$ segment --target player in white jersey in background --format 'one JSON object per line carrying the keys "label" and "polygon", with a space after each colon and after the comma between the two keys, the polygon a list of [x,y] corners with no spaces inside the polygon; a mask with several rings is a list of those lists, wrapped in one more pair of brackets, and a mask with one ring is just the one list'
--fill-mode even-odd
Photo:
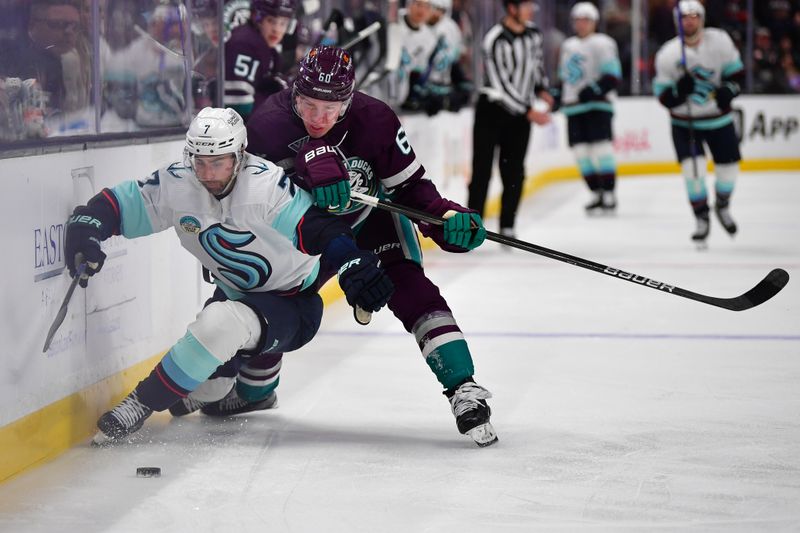
{"label": "player in white jersey in background", "polygon": [[432,57],[436,48],[437,38],[432,28],[427,24],[431,11],[431,5],[429,0],[409,0],[406,9],[401,9],[398,14],[398,22],[391,24],[388,32],[389,48],[400,47],[399,63],[389,77],[390,89],[388,102],[393,108],[398,109],[410,97],[415,85],[423,85],[430,74]]}
{"label": "player in white jersey in background", "polygon": [[684,69],[682,57],[682,44],[679,36],[662,45],[656,56],[656,77],[654,81],[654,91],[660,102],[669,109],[672,125],[672,135],[677,157],[685,179],[689,198],[696,220],[696,229],[691,238],[702,245],[709,234],[709,204],[705,180],[706,162],[703,145],[707,145],[715,164],[715,214],[723,227],[731,236],[737,232],[737,226],[730,214],[729,207],[739,169],[740,153],[731,110],[731,100],[740,93],[740,85],[743,75],[743,65],[738,51],[729,35],[720,29],[704,28],[705,10],[702,4],[695,0],[681,0],[678,5],[680,16],[676,23],[682,25],[684,35],[686,64]]}
{"label": "player in white jersey in background", "polygon": [[[357,249],[348,223],[314,206],[310,194],[295,187],[279,166],[245,152],[247,134],[242,117],[232,109],[204,108],[189,126],[183,160],[164,166],[141,181],[128,181],[102,191],[74,211],[66,230],[66,263],[73,278],[78,273],[78,265],[86,261],[86,272],[79,282],[85,287],[89,277],[101,269],[105,258],[99,243],[117,233],[132,239],[173,228],[183,246],[212,274],[217,289],[182,336],[151,372],[121,403],[101,416],[94,442],[100,444],[124,437],[138,430],[153,411],[162,411],[187,399],[211,403],[232,394],[237,365],[250,356],[297,350],[313,338],[319,328],[323,303],[317,292],[319,270],[338,269],[339,282],[350,304],[374,312],[386,304],[394,286],[380,267],[375,254]],[[274,385],[253,409],[266,409],[275,405]],[[205,380],[224,369],[230,371],[216,379]]]}
{"label": "player in white jersey in background", "polygon": [[430,65],[430,75],[423,87],[426,104],[423,109],[431,116],[442,109],[455,112],[469,102],[473,88],[472,82],[467,79],[459,62],[460,57],[464,50],[464,39],[460,28],[451,16],[452,6],[452,0],[430,0],[431,8],[431,14],[427,24],[433,29],[437,40],[436,45]]}
{"label": "player in white jersey in background", "polygon": [[616,42],[608,36],[595,31],[600,16],[597,8],[589,2],[577,2],[570,12],[576,35],[567,39],[561,46],[558,74],[561,87],[555,91],[563,113],[567,116],[568,130],[568,140],[583,178],[592,193],[592,200],[585,206],[588,213],[596,211],[611,212],[616,208],[616,165],[613,150],[613,139],[612,124],[615,90],[621,79],[621,66]]}

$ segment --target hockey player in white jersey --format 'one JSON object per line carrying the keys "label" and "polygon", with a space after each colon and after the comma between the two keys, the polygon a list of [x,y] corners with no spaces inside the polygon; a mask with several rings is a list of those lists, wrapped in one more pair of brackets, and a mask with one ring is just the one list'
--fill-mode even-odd
{"label": "hockey player in white jersey", "polygon": [[474,86],[466,77],[459,63],[459,59],[464,49],[464,40],[461,30],[455,20],[450,16],[452,8],[452,0],[430,0],[431,8],[431,15],[427,22],[436,35],[436,46],[430,64],[430,75],[425,84],[420,88],[423,92],[424,109],[430,116],[443,109],[456,112],[469,101]]}
{"label": "hockey player in white jersey", "polygon": [[[685,47],[678,36],[665,43],[656,55],[656,76],[653,89],[660,102],[670,111],[673,142],[686,184],[689,198],[696,220],[696,229],[691,238],[696,242],[703,244],[709,233],[709,204],[705,180],[706,162],[703,145],[707,145],[715,164],[715,201],[714,210],[722,227],[733,237],[738,229],[729,211],[730,201],[739,169],[740,153],[731,110],[731,100],[740,93],[740,83],[743,76],[743,65],[738,51],[729,35],[722,30],[704,27],[705,11],[703,5],[695,0],[681,0],[678,5],[680,16],[675,24],[682,24]],[[685,48],[685,65],[681,55]]]}
{"label": "hockey player in white jersey", "polygon": [[570,12],[576,35],[567,39],[561,46],[558,72],[560,87],[555,90],[558,104],[567,118],[568,128],[568,140],[583,178],[593,196],[586,206],[587,213],[613,211],[617,205],[615,192],[616,178],[616,165],[613,150],[613,134],[612,129],[613,103],[616,88],[621,78],[621,67],[616,42],[608,36],[595,31],[599,16],[597,8],[589,2],[577,2]]}
{"label": "hockey player in white jersey", "polygon": [[[100,417],[94,442],[100,444],[126,436],[138,430],[153,411],[163,411],[197,391],[196,400],[217,401],[229,394],[237,370],[227,379],[207,379],[220,368],[239,362],[249,355],[278,354],[300,348],[315,336],[323,313],[317,280],[320,269],[335,269],[349,304],[375,312],[388,302],[394,288],[373,253],[357,249],[348,223],[314,206],[309,194],[293,186],[283,170],[266,160],[246,153],[247,135],[242,117],[232,109],[204,108],[189,126],[183,160],[166,165],[140,181],[127,181],[97,194],[73,212],[66,229],[66,263],[73,278],[79,264],[86,261],[86,276],[79,281],[83,287],[106,259],[99,243],[113,235],[135,238],[170,229],[176,232],[181,243],[209,272],[218,288],[188,328],[152,371],[121,403]],[[257,407],[263,409],[274,406],[274,387]]]}
{"label": "hockey player in white jersey", "polygon": [[426,23],[430,16],[431,6],[429,0],[411,0],[408,4],[406,9],[401,9],[398,14],[398,22],[391,24],[388,33],[390,50],[400,47],[399,64],[394,66],[394,70],[390,76],[390,97],[388,103],[395,109],[407,101],[416,85],[423,85],[429,75],[432,56],[436,48],[437,39],[433,29]]}

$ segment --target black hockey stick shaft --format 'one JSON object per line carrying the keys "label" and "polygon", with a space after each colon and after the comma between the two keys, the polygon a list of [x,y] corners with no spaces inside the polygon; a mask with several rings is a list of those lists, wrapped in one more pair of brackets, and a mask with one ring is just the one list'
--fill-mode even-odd
{"label": "black hockey stick shaft", "polygon": [[71,282],[62,303],[46,337],[43,348],[43,353],[47,352],[54,336],[66,317],[69,302],[78,283],[85,272],[87,265],[80,254],[77,259],[78,265],[76,273]]}
{"label": "black hockey stick shaft", "polygon": [[[777,294],[788,283],[789,275],[785,270],[778,268],[774,269],[754,287],[742,295],[730,298],[721,298],[704,295],[633,273],[514,238],[487,231],[487,239],[502,244],[600,273],[645,287],[733,311],[740,311],[749,309],[765,302]],[[353,191],[351,195],[353,199],[367,205],[403,215],[413,219],[439,225],[444,224],[444,219],[421,211]]]}

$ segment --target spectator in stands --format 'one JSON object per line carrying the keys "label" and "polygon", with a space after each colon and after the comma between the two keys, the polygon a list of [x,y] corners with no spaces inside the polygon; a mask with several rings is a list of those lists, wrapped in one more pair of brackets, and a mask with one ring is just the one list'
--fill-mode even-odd
{"label": "spectator in stands", "polygon": [[778,51],[773,42],[771,33],[769,29],[765,27],[759,27],[755,33],[755,40],[753,53],[754,77],[754,91],[757,93],[777,93],[782,92],[782,86],[780,78],[780,73],[779,56]]}
{"label": "spectator in stands", "polygon": [[786,92],[793,93],[800,93],[800,71],[796,57],[792,50],[786,50],[781,53],[780,65],[782,69],[782,73],[784,81],[784,87]]}
{"label": "spectator in stands", "polygon": [[32,0],[26,32],[19,36],[17,41],[8,43],[0,56],[0,73],[5,77],[18,78],[22,80],[34,79],[45,93],[47,98],[45,114],[50,115],[62,109],[65,95],[65,89],[60,54],[68,50],[69,36],[75,32],[79,24],[79,15],[76,7],[68,0]]}

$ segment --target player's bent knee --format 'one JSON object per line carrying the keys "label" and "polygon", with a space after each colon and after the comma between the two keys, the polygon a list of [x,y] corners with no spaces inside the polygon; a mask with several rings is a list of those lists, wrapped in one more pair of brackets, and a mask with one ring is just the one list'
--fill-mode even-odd
{"label": "player's bent knee", "polygon": [[261,334],[261,322],[255,312],[249,307],[241,302],[229,301],[213,302],[204,308],[198,315],[196,319],[188,328],[190,332],[200,343],[204,348],[216,358],[223,362],[231,358],[239,350],[251,350],[257,347]]}

